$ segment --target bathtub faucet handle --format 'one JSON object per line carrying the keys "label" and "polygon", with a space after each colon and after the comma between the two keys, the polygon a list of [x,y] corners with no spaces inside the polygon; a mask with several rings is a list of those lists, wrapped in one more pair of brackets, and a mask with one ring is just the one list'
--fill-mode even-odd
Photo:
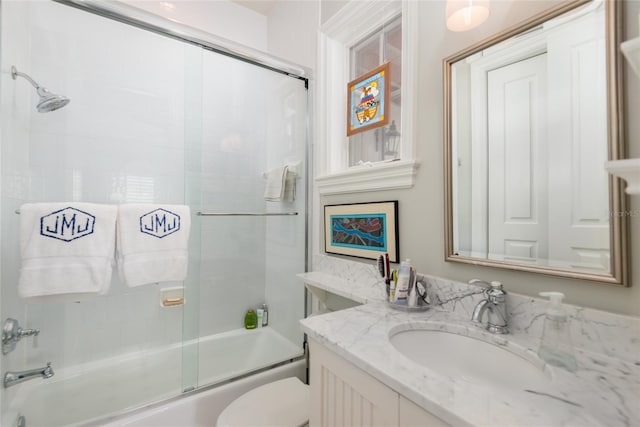
{"label": "bathtub faucet handle", "polygon": [[23,337],[36,336],[40,333],[40,329],[24,329],[20,327],[19,322],[15,319],[7,318],[4,323],[2,329],[2,354],[7,354],[14,350],[16,345]]}

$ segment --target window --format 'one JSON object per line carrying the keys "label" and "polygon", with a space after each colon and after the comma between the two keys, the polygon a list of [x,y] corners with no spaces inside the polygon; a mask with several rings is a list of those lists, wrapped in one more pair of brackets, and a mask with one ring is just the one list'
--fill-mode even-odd
{"label": "window", "polygon": [[[316,81],[317,95],[317,120],[315,124],[317,187],[319,194],[335,194],[412,187],[414,182],[418,164],[415,160],[414,116],[415,90],[417,79],[418,2],[386,0],[367,2],[351,0],[322,26],[319,36],[319,67]],[[391,62],[391,122],[383,127],[356,134],[349,138],[346,134],[346,91],[348,82],[386,62]]]}
{"label": "window", "polygon": [[369,162],[399,159],[401,149],[401,93],[402,59],[402,23],[401,16],[397,16],[355,45],[350,50],[350,81],[387,62],[391,63],[391,82],[390,117],[389,124],[383,127],[363,132],[349,137],[348,165],[354,166]]}

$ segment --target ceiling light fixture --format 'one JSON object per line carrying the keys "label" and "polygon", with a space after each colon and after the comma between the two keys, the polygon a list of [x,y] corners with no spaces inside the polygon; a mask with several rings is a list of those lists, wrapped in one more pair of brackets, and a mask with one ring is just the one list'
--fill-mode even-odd
{"label": "ceiling light fixture", "polygon": [[163,8],[169,11],[173,11],[175,9],[175,5],[173,3],[165,1],[163,1],[159,3]]}
{"label": "ceiling light fixture", "polygon": [[466,31],[474,28],[486,21],[490,13],[489,0],[447,0],[446,7],[446,26],[451,31],[457,32]]}

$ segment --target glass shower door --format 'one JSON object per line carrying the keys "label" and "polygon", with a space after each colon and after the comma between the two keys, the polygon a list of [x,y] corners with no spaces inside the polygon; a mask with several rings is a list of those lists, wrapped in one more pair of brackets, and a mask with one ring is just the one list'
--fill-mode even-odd
{"label": "glass shower door", "polygon": [[[191,251],[200,253],[198,292],[198,386],[216,383],[301,356],[303,336],[297,321],[304,316],[304,289],[294,275],[305,270],[306,250],[306,146],[307,92],[304,81],[232,58],[202,50],[201,88],[202,108],[200,114],[199,138],[192,138],[200,146],[187,154],[192,157],[188,161],[196,175],[189,177],[186,193],[193,196],[199,192],[199,200],[194,197],[192,209],[203,214],[196,219],[200,232],[200,247]],[[281,201],[265,201],[266,176],[269,170],[289,166],[288,197]],[[246,312],[251,309],[255,311],[265,303],[269,306],[269,326],[260,330],[246,331],[243,323]]]}
{"label": "glass shower door", "polygon": [[129,203],[185,204],[185,81],[186,57],[192,52],[200,53],[197,47],[53,2],[2,2],[1,63],[3,71],[13,65],[37,79],[42,84],[72,99],[66,107],[49,113],[36,112],[37,93],[24,79],[13,80],[7,72],[1,74],[2,130],[2,228],[1,315],[19,320],[23,327],[40,328],[39,336],[22,339],[14,351],[2,357],[2,372],[39,368],[50,362],[56,375],[48,379],[28,381],[2,390],[2,425],[14,425],[18,412],[25,416],[29,426],[50,426],[67,425],[98,418],[182,393],[183,306],[161,307],[161,288],[182,286],[181,282],[129,287],[120,280],[115,269],[108,292],[81,301],[46,298],[35,304],[18,297],[20,258],[19,216],[15,211],[26,202],[87,202],[114,205]]}

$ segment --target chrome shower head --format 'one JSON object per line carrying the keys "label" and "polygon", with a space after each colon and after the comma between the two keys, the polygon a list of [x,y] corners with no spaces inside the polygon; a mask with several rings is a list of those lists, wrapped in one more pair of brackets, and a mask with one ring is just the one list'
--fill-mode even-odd
{"label": "chrome shower head", "polygon": [[42,113],[47,112],[54,111],[67,105],[70,101],[70,99],[62,95],[58,95],[51,92],[46,88],[41,86],[26,74],[18,71],[15,66],[11,66],[11,75],[14,80],[16,80],[17,76],[21,76],[31,83],[33,87],[37,90],[40,100],[36,107],[38,112]]}
{"label": "chrome shower head", "polygon": [[40,97],[40,101],[36,107],[38,112],[42,113],[47,112],[54,111],[67,105],[70,101],[67,97],[49,92],[46,88],[40,87],[37,91]]}

